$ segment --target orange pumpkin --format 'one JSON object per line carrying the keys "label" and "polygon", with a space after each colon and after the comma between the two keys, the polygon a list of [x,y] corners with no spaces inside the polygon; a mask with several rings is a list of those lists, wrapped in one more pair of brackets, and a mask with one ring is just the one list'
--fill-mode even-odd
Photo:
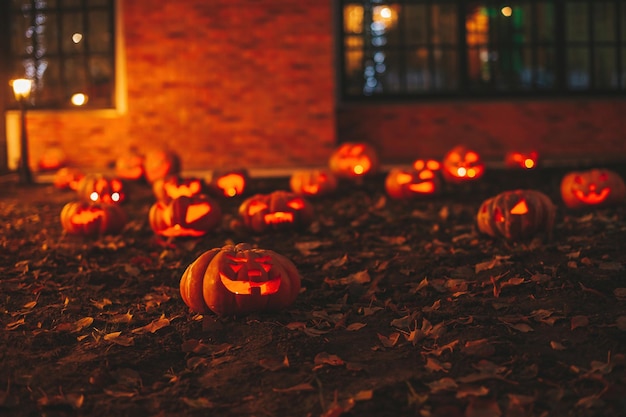
{"label": "orange pumpkin", "polygon": [[85,201],[99,202],[103,203],[112,204],[122,203],[126,198],[124,184],[119,178],[111,178],[103,175],[95,174],[90,174],[84,176],[80,181],[77,188],[77,193],[80,198]]}
{"label": "orange pumpkin", "polygon": [[314,220],[314,209],[310,202],[300,195],[285,191],[280,190],[267,194],[257,194],[250,197],[243,201],[239,208],[239,216],[242,222],[243,227],[253,232],[261,233],[274,230],[295,229],[308,226]]}
{"label": "orange pumpkin", "polygon": [[144,177],[144,156],[135,151],[131,150],[121,155],[116,159],[114,168],[116,177],[129,180],[138,180]]}
{"label": "orange pumpkin", "polygon": [[294,172],[290,178],[290,188],[294,193],[310,197],[320,196],[330,194],[336,191],[338,184],[337,179],[333,173],[327,169],[312,169],[308,170],[299,170]]}
{"label": "orange pumpkin", "polygon": [[548,196],[538,191],[532,190],[515,190],[503,192],[484,201],[479,208],[476,219],[478,231],[493,237],[500,237],[510,240],[523,240],[534,236],[540,232],[545,232],[550,237],[553,230],[556,208]]}
{"label": "orange pumpkin", "polygon": [[444,157],[442,163],[442,173],[445,180],[454,183],[460,183],[479,179],[484,173],[485,169],[485,165],[480,156],[477,152],[462,145],[458,145],[450,150]]}
{"label": "orange pumpkin", "polygon": [[377,152],[371,145],[361,142],[346,142],[341,145],[332,152],[329,159],[329,168],[336,176],[341,178],[356,179],[368,175],[377,173],[379,168],[379,160]]}
{"label": "orange pumpkin", "polygon": [[222,211],[219,205],[211,198],[203,194],[192,196],[180,196],[169,201],[170,202],[158,201],[152,205],[149,211],[149,223],[154,232],[158,235],[168,237],[198,237],[206,234],[213,229],[220,223],[222,216]]}
{"label": "orange pumpkin", "polygon": [[581,171],[574,171],[567,174],[562,178],[560,189],[563,202],[568,208],[577,209],[588,207],[604,207],[619,204],[624,202],[626,198],[626,187],[624,181],[618,173],[608,169],[596,169]]}
{"label": "orange pumpkin", "polygon": [[76,168],[67,167],[63,167],[58,170],[55,174],[53,180],[53,184],[55,188],[62,189],[67,189],[71,190],[76,191],[80,182],[85,175],[82,171]]}
{"label": "orange pumpkin", "polygon": [[175,198],[182,196],[186,196],[190,197],[203,193],[204,187],[204,183],[201,179],[195,178],[184,178],[177,175],[169,175],[165,177],[155,180],[152,185],[153,192],[157,200],[167,202]]}
{"label": "orange pumpkin", "polygon": [[385,181],[385,190],[390,197],[397,199],[407,199],[431,196],[439,193],[441,188],[440,171],[440,162],[433,160],[425,160],[419,159],[414,162],[412,168],[394,168],[389,171]]}
{"label": "orange pumpkin", "polygon": [[128,220],[125,212],[119,205],[91,203],[83,201],[68,202],[61,210],[60,217],[62,228],[67,232],[75,235],[92,236],[108,234],[117,234],[122,230]]}
{"label": "orange pumpkin", "polygon": [[207,180],[207,185],[213,194],[223,197],[236,197],[244,194],[250,181],[250,177],[248,171],[245,169],[237,169],[233,170],[213,170]]}
{"label": "orange pumpkin", "polygon": [[292,304],[296,299],[301,287],[301,278],[295,265],[286,257],[270,250],[252,248],[249,244],[241,243],[235,246],[230,245],[206,251],[187,267],[180,280],[180,291],[183,302],[194,312],[205,313],[212,311],[221,316],[244,314],[259,311],[283,309]]}
{"label": "orange pumpkin", "polygon": [[180,157],[177,153],[171,150],[159,149],[147,152],[144,159],[144,174],[147,181],[151,183],[158,179],[163,178],[168,175],[175,175],[180,173],[181,167]]}

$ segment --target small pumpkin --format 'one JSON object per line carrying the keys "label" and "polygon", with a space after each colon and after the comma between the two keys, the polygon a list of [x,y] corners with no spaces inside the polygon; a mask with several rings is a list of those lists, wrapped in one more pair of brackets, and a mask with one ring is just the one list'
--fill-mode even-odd
{"label": "small pumpkin", "polygon": [[301,279],[297,268],[287,257],[270,250],[252,248],[247,242],[234,245],[228,245],[206,251],[187,267],[180,280],[180,291],[183,302],[193,311],[199,313],[207,313],[211,311],[221,316],[244,314],[259,311],[283,309],[291,305],[296,299],[301,287]]}
{"label": "small pumpkin", "polygon": [[445,180],[452,183],[461,183],[476,180],[483,176],[485,169],[485,165],[480,156],[479,153],[463,145],[457,145],[445,154],[442,163],[442,173]]}
{"label": "small pumpkin", "polygon": [[176,175],[170,175],[156,180],[152,183],[153,192],[157,200],[166,202],[181,196],[187,196],[189,197],[204,193],[204,183],[201,179],[188,177],[187,178]]}
{"label": "small pumpkin", "polygon": [[243,227],[253,232],[261,233],[273,230],[294,229],[308,226],[314,220],[314,211],[313,207],[309,201],[300,195],[286,191],[278,190],[267,194],[256,194],[244,200],[240,206],[238,211]]}
{"label": "small pumpkin", "polygon": [[117,178],[113,178],[98,174],[88,174],[81,179],[77,187],[77,193],[80,199],[87,201],[98,202],[110,204],[116,204],[124,202],[126,198],[125,188],[123,181]]}
{"label": "small pumpkin", "polygon": [[504,163],[506,167],[511,168],[533,169],[537,167],[539,154],[535,151],[528,152],[510,151],[505,154],[505,158]]}
{"label": "small pumpkin", "polygon": [[179,155],[175,151],[164,149],[158,149],[147,152],[144,158],[144,174],[147,181],[151,183],[158,179],[163,178],[168,175],[172,175],[179,174],[181,169],[181,163]]}
{"label": "small pumpkin", "polygon": [[298,170],[292,173],[290,180],[290,188],[294,193],[310,197],[322,196],[330,194],[336,191],[338,184],[337,178],[335,176],[329,169],[312,169],[308,170]]}
{"label": "small pumpkin", "polygon": [[235,169],[233,170],[216,170],[212,171],[206,182],[208,187],[213,193],[222,197],[230,197],[228,198],[244,195],[250,181],[250,177],[248,171],[245,169]]}
{"label": "small pumpkin", "polygon": [[76,201],[65,204],[60,213],[60,220],[63,229],[70,234],[86,236],[94,236],[108,234],[117,234],[123,229],[127,221],[127,217],[125,211],[118,205],[108,204],[92,203],[84,201]]}
{"label": "small pumpkin", "polygon": [[431,196],[439,193],[441,188],[440,174],[439,170],[440,166],[439,162],[434,160],[425,160],[419,159],[414,162],[412,168],[394,168],[389,171],[385,181],[385,190],[390,197],[397,199],[407,199]]}
{"label": "small pumpkin", "polygon": [[144,176],[144,156],[136,151],[131,150],[121,155],[116,159],[114,169],[115,175],[119,178],[130,180],[141,180]]}
{"label": "small pumpkin", "polygon": [[356,179],[368,175],[377,173],[379,169],[379,159],[378,154],[374,147],[364,142],[346,142],[337,147],[330,155],[328,164],[330,169],[336,176],[341,178]]}
{"label": "small pumpkin", "polygon": [[63,167],[56,171],[53,180],[53,186],[58,189],[67,189],[71,190],[76,191],[80,182],[85,175],[82,171],[76,168],[67,167]]}
{"label": "small pumpkin", "polygon": [[506,191],[485,200],[479,208],[476,219],[478,231],[493,237],[501,237],[512,241],[528,239],[543,231],[550,237],[554,226],[556,208],[548,196],[536,190],[521,190]]}
{"label": "small pumpkin", "polygon": [[625,202],[626,196],[626,187],[624,181],[620,175],[613,171],[608,169],[603,169],[595,168],[589,170],[568,172],[562,179],[560,187],[561,195],[563,201],[566,206],[573,209],[579,209],[587,207],[605,207]]}
{"label": "small pumpkin", "polygon": [[170,202],[158,201],[152,205],[149,211],[149,223],[154,232],[158,235],[168,237],[197,237],[202,236],[212,230],[220,223],[222,216],[222,211],[220,206],[211,198],[203,194],[191,196],[180,196],[169,201]]}

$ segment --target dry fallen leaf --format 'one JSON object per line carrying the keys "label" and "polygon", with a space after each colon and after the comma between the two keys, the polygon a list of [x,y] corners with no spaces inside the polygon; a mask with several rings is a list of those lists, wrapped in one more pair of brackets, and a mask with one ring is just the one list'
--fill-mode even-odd
{"label": "dry fallen leaf", "polygon": [[589,320],[587,316],[581,315],[576,315],[578,316],[573,316],[571,320],[571,330],[573,330],[577,328],[584,327],[588,326],[589,322]]}
{"label": "dry fallen leaf", "polygon": [[153,333],[161,329],[170,325],[170,320],[163,315],[159,318],[154,320],[148,324],[142,327],[138,328],[132,330],[132,333],[138,334]]}

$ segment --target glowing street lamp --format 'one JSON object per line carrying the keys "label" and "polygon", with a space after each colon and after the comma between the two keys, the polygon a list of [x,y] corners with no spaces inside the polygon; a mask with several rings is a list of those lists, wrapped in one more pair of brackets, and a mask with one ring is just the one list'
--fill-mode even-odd
{"label": "glowing street lamp", "polygon": [[19,179],[21,183],[28,184],[32,184],[32,176],[29,165],[28,148],[28,142],[26,122],[26,105],[32,89],[32,81],[28,79],[16,79],[12,81],[13,92],[19,105],[21,116],[21,127],[20,146],[21,162],[19,168]]}

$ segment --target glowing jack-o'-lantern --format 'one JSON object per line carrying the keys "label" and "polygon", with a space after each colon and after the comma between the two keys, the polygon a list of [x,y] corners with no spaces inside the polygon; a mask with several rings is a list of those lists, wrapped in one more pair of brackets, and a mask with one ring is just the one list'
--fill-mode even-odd
{"label": "glowing jack-o'-lantern", "polygon": [[108,234],[117,234],[122,230],[128,220],[125,212],[119,205],[91,203],[80,201],[78,202],[69,202],[62,208],[60,216],[61,224],[64,230],[70,234],[88,236],[92,236]]}
{"label": "glowing jack-o'-lantern", "polygon": [[126,198],[124,187],[124,183],[119,178],[110,178],[102,175],[90,174],[84,176],[79,183],[77,189],[77,194],[82,200],[94,202],[98,202],[112,204],[122,203]]}
{"label": "glowing jack-o'-lantern", "polygon": [[180,158],[178,154],[171,150],[160,149],[158,150],[154,150],[147,152],[144,158],[144,174],[147,181],[151,183],[158,179],[163,178],[168,175],[175,175],[180,173],[181,167]]}
{"label": "glowing jack-o'-lantern", "polygon": [[332,152],[329,159],[329,169],[338,177],[351,179],[360,178],[367,175],[377,173],[379,168],[379,159],[376,151],[370,144],[359,142],[346,142],[341,145]]}
{"label": "glowing jack-o'-lantern", "polygon": [[310,197],[322,196],[333,193],[337,188],[338,185],[336,176],[328,169],[312,169],[310,170],[298,170],[293,173],[290,178],[290,188],[294,193]]}
{"label": "glowing jack-o'-lantern", "polygon": [[292,304],[296,299],[301,287],[301,278],[295,265],[286,257],[270,250],[254,249],[248,244],[242,243],[235,246],[230,245],[210,250],[204,253],[188,266],[180,280],[180,293],[184,302],[193,312],[206,313],[210,311],[222,316],[241,314],[259,311],[283,309]]}
{"label": "glowing jack-o'-lantern", "polygon": [[314,209],[310,202],[300,195],[285,191],[279,190],[268,194],[256,194],[243,201],[239,208],[239,216],[244,227],[249,230],[255,232],[260,233],[272,230],[291,229],[295,229],[308,226],[313,221],[314,215]]}
{"label": "glowing jack-o'-lantern", "polygon": [[173,199],[168,202],[158,201],[151,206],[149,213],[149,223],[154,232],[158,235],[166,237],[197,237],[202,236],[212,230],[220,223],[222,216],[222,212],[220,206],[211,198],[203,194],[192,196],[181,196]]}
{"label": "glowing jack-o'-lantern", "polygon": [[250,181],[250,179],[248,171],[244,169],[238,169],[236,170],[217,170],[213,171],[207,181],[207,184],[214,194],[224,197],[236,197],[244,194]]}
{"label": "glowing jack-o'-lantern", "polygon": [[65,166],[67,162],[67,157],[65,153],[62,149],[57,146],[51,146],[44,151],[40,158],[38,162],[38,167],[40,171],[54,171],[59,169]]}
{"label": "glowing jack-o'-lantern", "polygon": [[538,161],[538,153],[534,151],[524,153],[524,152],[511,151],[506,154],[504,163],[506,167],[512,168],[533,169],[537,167]]}
{"label": "glowing jack-o'-lantern", "polygon": [[445,180],[449,182],[456,183],[477,180],[484,174],[485,166],[480,156],[477,152],[462,145],[459,145],[450,150],[444,157],[442,163],[442,174]]}
{"label": "glowing jack-o'-lantern", "polygon": [[412,167],[407,169],[403,168],[394,168],[389,171],[385,181],[385,190],[390,197],[398,199],[409,199],[419,197],[430,196],[439,193],[441,188],[440,171],[440,162],[433,160],[427,160],[419,159],[414,162]]}
{"label": "glowing jack-o'-lantern", "polygon": [[563,202],[568,208],[578,209],[592,206],[595,207],[604,207],[614,205],[623,202],[626,198],[626,187],[624,181],[618,173],[608,169],[591,169],[584,171],[574,171],[569,173],[564,176],[561,182],[560,189]]}
{"label": "glowing jack-o'-lantern", "polygon": [[53,180],[53,184],[55,188],[62,189],[67,189],[75,191],[78,189],[78,185],[85,175],[82,171],[76,168],[67,167],[63,167],[58,170],[55,174]]}
{"label": "glowing jack-o'-lantern", "polygon": [[534,236],[540,232],[544,232],[550,237],[554,224],[556,209],[549,197],[539,191],[531,190],[514,190],[503,192],[486,200],[481,204],[476,217],[478,230],[493,237],[502,237],[509,240],[523,240]]}
{"label": "glowing jack-o'-lantern", "polygon": [[121,155],[116,159],[114,168],[116,177],[129,180],[138,180],[144,177],[144,156],[133,150]]}
{"label": "glowing jack-o'-lantern", "polygon": [[182,196],[186,196],[191,197],[203,193],[204,183],[201,179],[195,178],[185,178],[175,175],[169,175],[165,177],[155,180],[152,185],[153,192],[157,200],[167,202],[175,198]]}

